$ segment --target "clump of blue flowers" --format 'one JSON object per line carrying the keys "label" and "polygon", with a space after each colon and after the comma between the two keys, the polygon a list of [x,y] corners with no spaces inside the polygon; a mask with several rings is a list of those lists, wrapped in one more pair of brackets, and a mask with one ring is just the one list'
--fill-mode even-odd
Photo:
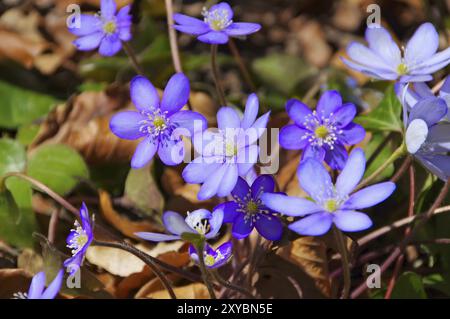
{"label": "clump of blue flowers", "polygon": [[181,32],[197,36],[197,40],[211,44],[224,44],[228,42],[230,37],[238,37],[248,35],[256,32],[260,30],[261,26],[257,23],[235,22],[233,20],[233,11],[228,3],[222,2],[208,9],[204,8],[202,12],[204,19],[202,20],[181,14],[174,14],[173,18],[177,24],[172,27]]}
{"label": "clump of blue flowers", "polygon": [[99,14],[93,15],[81,14],[79,21],[73,20],[68,30],[73,34],[80,37],[73,42],[79,51],[90,51],[98,48],[101,55],[106,56],[113,56],[122,49],[122,42],[130,41],[132,37],[131,32],[131,28],[132,22],[129,13],[130,9],[130,5],[125,6],[116,13],[117,9],[116,4],[114,0],[101,0],[101,10]]}
{"label": "clump of blue flowers", "polygon": [[303,149],[302,160],[312,157],[320,161],[324,160],[332,169],[342,169],[346,163],[347,155],[346,145],[354,145],[362,141],[365,135],[365,131],[363,127],[358,124],[352,123],[357,111],[355,105],[351,103],[343,103],[341,95],[337,91],[331,90],[322,94],[317,104],[317,108],[313,111],[305,104],[295,99],[289,100],[286,104],[286,110],[290,117],[295,122],[282,128],[279,139],[280,145],[284,148],[292,150]]}
{"label": "clump of blue flowers", "polygon": [[373,206],[383,201],[391,195],[395,189],[395,183],[387,182],[371,185],[352,194],[364,174],[365,168],[365,161],[364,152],[360,149],[355,149],[350,155],[342,171],[334,184],[329,174],[321,162],[313,158],[309,158],[299,165],[297,175],[301,186],[313,200],[278,194],[267,193],[262,195],[262,201],[268,207],[285,215],[304,218],[289,225],[290,229],[302,235],[319,236],[327,233],[333,224],[339,229],[345,232],[353,232],[365,230],[372,226],[372,222],[370,218],[359,210]]}
{"label": "clump of blue flowers", "polygon": [[193,136],[206,128],[206,120],[202,115],[196,112],[181,109],[188,101],[190,89],[188,77],[181,73],[177,73],[171,77],[164,91],[161,101],[156,89],[149,80],[142,76],[137,76],[131,81],[130,88],[131,98],[138,111],[124,111],[113,116],[110,122],[111,131],[120,138],[133,140],[142,138],[131,161],[131,166],[136,169],[145,166],[157,152],[162,162],[167,165],[176,165],[184,161],[185,149],[182,136]]}

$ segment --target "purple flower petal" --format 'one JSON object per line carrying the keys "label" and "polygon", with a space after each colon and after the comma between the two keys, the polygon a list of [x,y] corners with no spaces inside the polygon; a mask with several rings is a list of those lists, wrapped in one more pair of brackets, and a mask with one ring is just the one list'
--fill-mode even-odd
{"label": "purple flower petal", "polygon": [[202,157],[198,157],[195,159],[185,167],[182,173],[183,179],[188,183],[196,184],[197,183],[202,183],[218,169],[222,164],[218,163],[206,163]]}
{"label": "purple flower petal", "polygon": [[318,161],[314,159],[310,158],[302,162],[299,166],[297,173],[298,178],[303,189],[317,202],[318,202],[323,198],[331,197],[333,190],[333,185],[329,174],[323,165]]}
{"label": "purple flower petal", "polygon": [[111,118],[109,126],[112,132],[119,137],[125,139],[133,140],[141,138],[146,135],[140,129],[141,125],[141,121],[145,120],[145,117],[141,114],[137,112],[131,111],[124,111],[116,114]]}
{"label": "purple flower petal", "polygon": [[88,35],[83,36],[75,40],[73,43],[77,48],[79,50],[83,51],[87,51],[92,50],[98,47],[104,36],[102,32],[95,32]]}
{"label": "purple flower petal", "polygon": [[342,210],[334,213],[333,216],[333,221],[337,228],[343,231],[347,232],[351,232],[362,231],[367,229],[371,227],[373,223],[369,217],[365,214],[357,211]]}
{"label": "purple flower petal", "polygon": [[241,149],[240,149],[237,156],[236,161],[238,165],[238,172],[240,176],[245,176],[249,171],[255,164],[257,160],[259,152],[259,147],[256,145],[251,145]]}
{"label": "purple flower petal", "polygon": [[224,212],[221,208],[217,208],[212,212],[212,216],[209,220],[210,229],[209,233],[204,236],[208,239],[215,237],[218,233],[223,223],[224,216]]}
{"label": "purple flower petal", "polygon": [[60,269],[57,274],[56,276],[51,283],[47,288],[42,295],[40,299],[54,299],[58,293],[61,287],[64,275],[64,270]]}
{"label": "purple flower petal", "polygon": [[386,80],[395,80],[398,78],[398,74],[394,71],[387,71],[384,69],[374,67],[370,65],[365,65],[359,64],[345,58],[341,57],[342,62],[345,64],[349,67],[357,71],[361,72],[370,76],[377,79]]}
{"label": "purple flower petal", "polygon": [[342,98],[339,92],[334,90],[331,90],[324,92],[319,99],[316,110],[319,115],[329,116],[330,114],[335,112],[337,108],[341,106],[342,104]]}
{"label": "purple flower petal", "polygon": [[311,158],[316,159],[320,161],[324,160],[325,156],[325,152],[324,148],[315,146],[313,146],[310,144],[308,144],[303,151],[302,157],[302,161],[308,159],[306,158]]}
{"label": "purple flower petal", "polygon": [[240,120],[239,116],[235,110],[233,108],[229,107],[221,107],[218,112],[217,115],[218,128],[222,130],[237,128],[240,128]]}
{"label": "purple flower petal", "polygon": [[207,24],[203,21],[199,19],[188,16],[183,14],[175,13],[173,16],[174,21],[179,24],[182,25],[200,27],[206,26],[207,28]]}
{"label": "purple flower petal", "polygon": [[180,32],[181,32],[192,35],[199,35],[207,33],[210,30],[207,24],[204,24],[200,26],[186,25],[173,25],[173,28]]}
{"label": "purple flower petal", "polygon": [[161,111],[167,111],[169,115],[170,115],[180,110],[187,102],[189,98],[190,87],[189,83],[189,79],[182,73],[175,73],[170,79],[165,88],[163,96],[161,103]]}
{"label": "purple flower petal", "polygon": [[292,150],[297,150],[305,148],[309,143],[307,135],[311,131],[301,128],[295,124],[291,124],[283,127],[280,132],[279,138],[279,142],[281,146],[285,149]]}
{"label": "purple flower petal", "polygon": [[244,113],[244,116],[241,122],[241,126],[244,130],[252,126],[256,119],[258,114],[259,106],[259,102],[258,98],[256,94],[252,93],[253,94],[250,94],[247,100]]}
{"label": "purple flower petal", "polygon": [[396,70],[386,61],[378,55],[373,51],[360,43],[353,42],[348,45],[347,49],[347,53],[350,58],[357,64],[368,69],[369,70],[374,69],[374,72],[385,73],[392,73],[396,78],[397,76]]}
{"label": "purple flower petal", "polygon": [[180,240],[181,238],[180,236],[174,235],[170,235],[157,233],[145,232],[139,232],[135,233],[135,235],[140,238],[148,241],[159,242],[165,241]]}
{"label": "purple flower petal", "polygon": [[234,14],[232,9],[228,3],[224,2],[221,2],[217,4],[210,7],[208,11],[210,12],[217,11],[223,14],[221,15],[223,16],[227,15],[226,16],[228,19],[228,21],[232,19]]}
{"label": "purple flower petal", "polygon": [[184,143],[182,139],[170,139],[159,143],[158,150],[158,154],[161,160],[165,165],[172,166],[180,164],[184,160],[185,152]]}
{"label": "purple flower petal", "polygon": [[119,52],[122,47],[122,43],[117,35],[109,35],[104,37],[100,44],[99,51],[100,54],[104,56],[112,56]]}
{"label": "purple flower petal", "polygon": [[443,118],[446,114],[448,110],[447,104],[444,99],[435,97],[426,98],[421,100],[417,103],[414,106],[411,110],[409,118],[409,122],[411,122],[415,119],[421,119],[425,121],[428,126],[432,126]]}
{"label": "purple flower petal", "polygon": [[40,299],[42,293],[45,287],[46,278],[44,272],[38,272],[32,279],[27,295],[28,295],[28,299]]}
{"label": "purple flower petal", "polygon": [[210,198],[216,194],[219,188],[223,178],[228,166],[224,164],[221,164],[213,173],[207,177],[204,183],[203,183],[197,196],[199,200],[205,200]]}
{"label": "purple flower petal", "polygon": [[197,40],[210,44],[223,44],[227,43],[229,38],[228,35],[223,32],[215,31],[211,31],[207,33],[199,36]]}
{"label": "purple flower petal", "polygon": [[437,154],[437,155],[428,156],[418,155],[416,156],[419,160],[422,165],[424,166],[431,172],[443,181],[446,182],[450,177],[450,156]]}
{"label": "purple flower petal", "polygon": [[363,150],[358,148],[352,151],[343,169],[337,178],[335,186],[337,191],[339,195],[343,197],[347,195],[352,192],[359,182],[363,176],[365,171],[365,158]]}
{"label": "purple flower petal", "polygon": [[303,127],[307,117],[311,115],[312,113],[311,109],[308,106],[296,99],[291,99],[287,101],[286,106],[286,110],[289,116],[298,126]]}
{"label": "purple flower petal", "polygon": [[101,26],[101,20],[96,16],[94,15],[82,14],[79,17],[79,25],[75,25],[75,21],[73,21],[73,26],[68,28],[69,32],[77,36],[84,36],[89,35],[93,33],[100,32],[102,31]]}
{"label": "purple flower petal", "polygon": [[197,112],[186,110],[181,111],[177,112],[170,117],[170,121],[176,124],[180,127],[189,131],[191,137],[196,133],[203,132],[207,127],[207,122],[204,116]]}
{"label": "purple flower petal", "polygon": [[450,47],[444,50],[435,54],[429,58],[418,63],[411,67],[411,74],[418,75],[427,75],[432,78],[429,74],[434,72],[444,67],[450,63]]}
{"label": "purple flower petal", "polygon": [[250,192],[250,187],[246,181],[241,177],[238,177],[236,184],[234,188],[231,193],[234,198],[238,197],[241,201],[245,201],[245,199]]}
{"label": "purple flower petal", "polygon": [[138,169],[143,167],[144,166],[152,159],[156,152],[158,147],[158,143],[152,138],[154,137],[147,137],[141,141],[138,145],[131,161],[131,167],[135,169]]}
{"label": "purple flower petal", "polygon": [[248,237],[249,235],[252,231],[254,227],[253,223],[251,218],[246,218],[246,214],[242,213],[237,216],[234,221],[232,229],[232,233],[234,237],[238,239],[242,239]]}
{"label": "purple flower petal", "polygon": [[288,196],[283,194],[275,193],[266,193],[261,196],[261,199],[265,206],[275,211],[288,216],[304,216],[310,214],[319,212],[323,210],[322,208],[312,201],[303,198],[293,197]]}
{"label": "purple flower petal", "polygon": [[237,165],[233,164],[225,164],[228,166],[226,171],[220,183],[220,185],[217,192],[217,196],[222,197],[228,196],[231,192],[235,186],[238,178],[238,170]]}
{"label": "purple flower petal", "polygon": [[332,150],[331,149],[327,149],[325,153],[325,162],[333,169],[342,170],[345,165],[346,162],[348,157],[347,151],[343,144],[336,142],[335,143]]}
{"label": "purple flower petal", "polygon": [[101,0],[101,14],[104,19],[109,20],[113,18],[116,12],[116,4],[114,0]]}
{"label": "purple flower petal", "polygon": [[239,209],[239,205],[236,202],[232,201],[228,201],[217,206],[216,209],[222,209],[224,213],[224,216],[223,223],[232,223],[238,214],[237,209]]}
{"label": "purple flower petal", "polygon": [[185,218],[178,213],[171,211],[167,211],[163,213],[162,219],[163,223],[166,229],[171,233],[176,235],[180,235],[185,232],[194,232],[194,230],[190,227],[188,225],[185,220]]}
{"label": "purple flower petal", "polygon": [[237,143],[237,147],[240,148],[256,143],[259,138],[266,132],[266,128],[270,115],[270,111],[263,115],[254,122],[252,126],[244,131],[240,129]]}
{"label": "purple flower petal", "polygon": [[255,227],[261,236],[262,236],[268,240],[275,241],[281,239],[283,231],[283,225],[280,219],[275,216],[268,216],[263,214],[259,214],[255,224]]}
{"label": "purple flower petal", "polygon": [[430,23],[424,23],[417,29],[412,37],[408,42],[406,46],[405,53],[405,60],[408,65],[413,65],[419,61],[425,60],[431,57],[437,51],[439,44],[439,36],[434,26]]}
{"label": "purple flower petal", "polygon": [[370,49],[375,52],[386,61],[387,64],[391,66],[396,66],[401,63],[401,53],[399,48],[392,38],[388,31],[382,27],[377,27],[373,28],[367,28],[365,36],[369,44]]}
{"label": "purple flower petal", "polygon": [[256,32],[260,30],[261,29],[261,25],[256,23],[249,23],[242,22],[238,23],[233,23],[225,29],[223,30],[227,35],[232,36],[242,36],[251,34]]}
{"label": "purple flower petal", "polygon": [[272,192],[274,191],[275,187],[275,182],[273,176],[264,174],[258,177],[253,183],[251,187],[251,191],[253,198],[256,198],[263,193]]}
{"label": "purple flower petal", "polygon": [[149,111],[155,108],[159,108],[159,97],[158,93],[156,89],[149,80],[142,76],[137,76],[132,79],[130,86],[130,93],[131,99],[136,108],[142,111]]}
{"label": "purple flower petal", "polygon": [[[431,75],[427,74],[428,75],[407,75],[401,76],[398,82],[403,83],[408,83],[427,82],[433,80],[433,78]],[[433,70],[429,72],[428,71],[428,69],[424,71],[424,73],[432,73],[436,71],[434,70],[438,70],[441,68],[445,66],[446,65],[442,66],[433,66]]]}
{"label": "purple flower petal", "polygon": [[342,209],[348,210],[368,208],[378,204],[388,198],[394,191],[396,187],[394,183],[390,182],[385,182],[366,187],[351,195],[349,199],[343,204]]}
{"label": "purple flower petal", "polygon": [[300,220],[289,225],[288,228],[297,233],[301,235],[310,236],[320,236],[328,232],[331,227],[333,219],[332,214],[325,212],[321,213],[316,213],[303,218]]}
{"label": "purple flower petal", "polygon": [[218,268],[227,263],[232,256],[232,243],[230,242],[225,242],[225,243],[221,245],[217,248],[215,254],[217,255],[219,251],[222,257],[223,255],[223,258],[215,263],[214,265],[209,268]]}
{"label": "purple flower petal", "polygon": [[344,127],[351,123],[354,118],[356,114],[356,108],[354,104],[350,103],[346,103],[340,107],[335,111],[334,117],[334,121],[338,123],[340,127]]}
{"label": "purple flower petal", "polygon": [[85,203],[83,202],[79,211],[81,222],[81,224],[83,228],[88,233],[90,233],[92,229],[91,226],[91,222],[89,214],[88,209]]}
{"label": "purple flower petal", "polygon": [[360,142],[364,139],[366,133],[364,128],[361,125],[353,123],[349,123],[346,127],[342,129],[341,137],[343,142],[348,145],[354,145]]}

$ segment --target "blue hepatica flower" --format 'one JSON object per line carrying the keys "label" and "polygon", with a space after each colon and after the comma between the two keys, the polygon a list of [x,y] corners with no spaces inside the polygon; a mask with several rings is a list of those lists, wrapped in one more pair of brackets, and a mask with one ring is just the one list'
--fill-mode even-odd
{"label": "blue hepatica flower", "polygon": [[205,8],[202,13],[204,20],[202,20],[181,14],[174,14],[173,18],[177,24],[173,26],[178,31],[197,36],[200,41],[211,44],[223,44],[227,43],[230,37],[236,37],[248,35],[257,32],[262,27],[256,23],[233,22],[233,12],[229,4],[222,2],[221,3],[214,5],[208,10]]}
{"label": "blue hepatica flower", "polygon": [[267,113],[257,119],[259,104],[258,98],[255,94],[251,94],[247,101],[244,115],[241,120],[238,113],[232,107],[222,107],[217,114],[218,130],[214,131],[210,130],[206,130],[201,134],[196,134],[193,140],[194,148],[200,155],[185,167],[182,174],[184,179],[187,183],[203,183],[198,194],[198,198],[202,200],[210,198],[216,194],[221,197],[229,195],[236,185],[239,176],[246,176],[257,161],[259,152],[259,148],[256,144],[261,135],[265,132],[270,112]]}
{"label": "blue hepatica flower", "polygon": [[[211,269],[218,268],[224,265],[231,259],[232,255],[232,242],[226,242],[221,245],[216,249],[214,249],[207,244],[205,244],[204,255],[204,262],[206,266]],[[199,257],[197,251],[193,245],[189,245],[189,254],[192,259],[195,263],[199,263]]]}
{"label": "blue hepatica flower", "polygon": [[447,105],[444,99],[432,96],[421,99],[411,109],[409,113],[408,122],[405,137],[405,141],[408,152],[414,156],[424,167],[444,181],[447,181],[450,176],[450,157],[448,153],[450,150],[450,123],[446,121],[438,122],[444,118],[448,111]]}
{"label": "blue hepatica flower", "polygon": [[142,76],[137,76],[131,81],[130,88],[131,98],[138,111],[124,111],[113,116],[110,122],[110,130],[120,138],[131,140],[143,138],[137,147],[131,162],[131,166],[136,169],[145,166],[157,152],[163,163],[167,165],[176,165],[182,162],[185,154],[185,149],[182,135],[193,136],[195,132],[202,131],[206,128],[207,124],[206,120],[203,116],[196,112],[181,109],[188,101],[190,89],[188,78],[182,73],[177,73],[171,77],[164,91],[161,102],[157,91],[150,81]]}
{"label": "blue hepatica flower", "polygon": [[353,145],[362,141],[365,135],[365,131],[363,127],[352,122],[356,114],[356,108],[354,104],[350,103],[343,104],[341,96],[337,91],[332,90],[323,93],[319,100],[315,111],[311,111],[308,106],[295,99],[289,100],[286,104],[286,108],[287,112],[294,123],[286,126],[281,129],[279,139],[280,144],[283,148],[293,150],[304,149],[302,159],[313,157],[321,161],[324,160],[333,169],[342,169],[347,159],[347,152],[344,145]]}
{"label": "blue hepatica flower", "polygon": [[257,231],[265,238],[272,241],[281,239],[283,229],[283,225],[277,216],[278,214],[264,205],[261,200],[261,196],[265,193],[270,193],[274,192],[275,184],[273,177],[270,175],[261,175],[250,186],[243,178],[239,177],[236,185],[232,192],[233,200],[219,205],[224,211],[224,223],[233,223],[232,233],[235,238],[241,239],[247,237],[256,226]]}
{"label": "blue hepatica flower", "polygon": [[67,247],[71,249],[72,258],[71,257],[64,261],[64,266],[69,268],[71,275],[77,272],[81,266],[83,262],[87,249],[93,240],[93,221],[90,219],[88,210],[84,202],[79,212],[80,214],[81,224],[76,220],[74,224],[74,229],[71,230],[66,240],[67,244]]}
{"label": "blue hepatica flower", "polygon": [[312,158],[306,160],[300,164],[297,173],[301,186],[312,199],[312,201],[304,198],[292,197],[286,195],[266,193],[262,195],[262,201],[268,207],[285,215],[305,217],[289,225],[289,229],[302,235],[317,236],[325,234],[330,228],[333,223],[342,231],[349,232],[361,231],[373,226],[370,218],[359,210],[373,206],[383,201],[391,195],[395,189],[395,184],[391,182],[386,182],[372,185],[351,194],[363,176],[365,169],[365,161],[364,152],[360,149],[355,149],[350,155],[344,168],[339,175],[334,186],[328,172],[320,162]]}
{"label": "blue hepatica flower", "polygon": [[47,289],[45,289],[46,285],[46,276],[44,272],[40,272],[35,275],[32,280],[31,284],[27,293],[18,292],[14,294],[14,299],[54,299],[58,293],[61,287],[63,279],[64,273],[64,269],[60,269],[53,281],[48,285]]}
{"label": "blue hepatica flower", "polygon": [[101,0],[101,11],[99,15],[90,15],[82,14],[78,24],[75,16],[69,29],[71,33],[79,37],[74,43],[78,50],[85,51],[93,50],[99,47],[99,53],[104,56],[112,56],[122,49],[122,41],[128,41],[132,38],[131,33],[132,17],[129,15],[130,5],[121,8],[116,15],[116,4],[114,0]]}
{"label": "blue hepatica flower", "polygon": [[166,234],[146,232],[140,232],[136,233],[137,236],[145,240],[157,242],[176,240],[182,239],[182,233],[188,233],[199,234],[208,239],[215,237],[219,231],[223,221],[223,211],[220,209],[215,209],[212,213],[205,209],[199,209],[189,213],[185,219],[178,213],[171,211],[167,211],[163,214],[162,218],[164,226],[172,235]]}
{"label": "blue hepatica flower", "polygon": [[350,59],[342,58],[343,62],[348,66],[353,69],[366,74],[377,79],[388,80],[398,80],[401,82],[421,82],[433,80],[431,74],[447,66],[450,62],[450,48],[437,53],[439,42],[439,36],[434,26],[430,23],[423,23],[416,31],[412,37],[407,43],[403,54],[386,29],[378,25],[367,28],[365,36],[368,43],[368,47],[356,42],[352,42],[347,49],[347,53]]}
{"label": "blue hepatica flower", "polygon": [[[396,83],[395,87],[396,93],[399,99],[406,105],[408,110],[410,110],[420,101],[428,98],[432,98],[436,97],[432,91],[426,83],[420,82],[409,84],[407,89],[405,92],[405,84],[401,83]],[[444,82],[437,96],[445,101],[447,108],[450,108],[450,77],[447,77]],[[450,112],[447,112],[446,119],[448,121],[450,121]]]}

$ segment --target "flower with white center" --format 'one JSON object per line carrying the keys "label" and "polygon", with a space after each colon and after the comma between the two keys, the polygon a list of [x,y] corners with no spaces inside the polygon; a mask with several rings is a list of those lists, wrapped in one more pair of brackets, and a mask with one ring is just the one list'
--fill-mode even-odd
{"label": "flower with white center", "polygon": [[287,112],[294,123],[283,127],[280,132],[279,141],[281,146],[286,149],[296,150],[303,149],[302,160],[311,157],[315,158],[321,161],[324,160],[333,169],[342,169],[345,164],[347,157],[347,153],[345,145],[353,145],[362,141],[365,135],[365,131],[363,127],[352,122],[357,112],[354,104],[350,103],[343,104],[341,96],[337,91],[331,90],[323,93],[317,104],[316,110],[312,111],[308,106],[295,99],[289,100],[286,104],[286,108]]}
{"label": "flower with white center", "polygon": [[202,236],[203,238],[208,239],[215,237],[219,231],[223,221],[223,211],[220,209],[215,209],[212,213],[205,209],[199,209],[192,212],[188,212],[187,217],[183,218],[180,214],[172,211],[165,211],[162,217],[163,223],[165,227],[171,234],[165,234],[146,232],[140,232],[136,233],[137,236],[145,240],[158,242],[176,240],[182,239],[182,235],[185,233],[197,234]]}
{"label": "flower with white center", "polygon": [[[224,244],[220,245],[217,249],[213,249],[212,247],[205,243],[204,252],[204,262],[206,266],[211,269],[219,268],[227,263],[231,259],[232,255],[232,242],[225,242]],[[189,254],[192,259],[195,263],[199,263],[199,257],[197,251],[193,245],[189,245]]]}
{"label": "flower with white center", "polygon": [[81,266],[83,262],[87,249],[93,240],[93,221],[90,219],[88,210],[84,202],[79,212],[81,221],[81,225],[77,219],[74,223],[74,228],[70,232],[66,240],[68,249],[71,249],[71,257],[64,261],[64,266],[69,267],[71,274],[74,274]]}
{"label": "flower with white center", "polygon": [[358,210],[373,206],[383,201],[391,195],[395,189],[395,184],[391,182],[386,182],[372,185],[352,193],[364,175],[365,167],[365,161],[364,152],[360,149],[354,149],[350,155],[343,169],[338,176],[334,185],[332,181],[330,175],[324,166],[316,159],[310,158],[301,163],[297,172],[298,179],[302,188],[313,199],[311,200],[274,193],[266,193],[262,195],[262,202],[271,209],[285,215],[303,218],[288,225],[289,229],[302,235],[311,236],[319,236],[327,233],[333,224],[342,231],[349,232],[362,231],[372,226],[371,218]]}

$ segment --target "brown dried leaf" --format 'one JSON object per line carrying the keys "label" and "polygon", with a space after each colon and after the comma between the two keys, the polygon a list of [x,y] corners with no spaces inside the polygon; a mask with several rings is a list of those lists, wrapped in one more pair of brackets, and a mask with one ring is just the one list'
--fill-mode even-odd
{"label": "brown dried leaf", "polygon": [[107,192],[100,190],[99,193],[100,209],[103,217],[114,227],[118,230],[124,235],[128,237],[138,239],[135,235],[136,232],[162,232],[163,230],[159,225],[149,222],[145,220],[137,221],[132,221],[128,218],[117,211],[113,208],[110,196]]}
{"label": "brown dried leaf", "polygon": [[330,297],[331,295],[331,284],[329,280],[328,261],[326,251],[326,247],[322,241],[313,237],[302,237],[295,240],[285,247],[279,248],[278,253],[279,255],[290,262],[296,265],[314,280],[315,285],[325,296]]}
{"label": "brown dried leaf", "polygon": [[[186,286],[178,287],[174,288],[175,295],[180,299],[209,299],[209,295],[207,289],[205,285],[200,283],[194,283]],[[145,298],[160,299],[171,299],[167,291],[168,290],[158,290],[158,291],[147,294]]]}
{"label": "brown dried leaf", "polygon": [[21,292],[27,292],[31,281],[31,276],[25,271],[21,269],[0,269],[0,299],[11,299],[14,293]]}

